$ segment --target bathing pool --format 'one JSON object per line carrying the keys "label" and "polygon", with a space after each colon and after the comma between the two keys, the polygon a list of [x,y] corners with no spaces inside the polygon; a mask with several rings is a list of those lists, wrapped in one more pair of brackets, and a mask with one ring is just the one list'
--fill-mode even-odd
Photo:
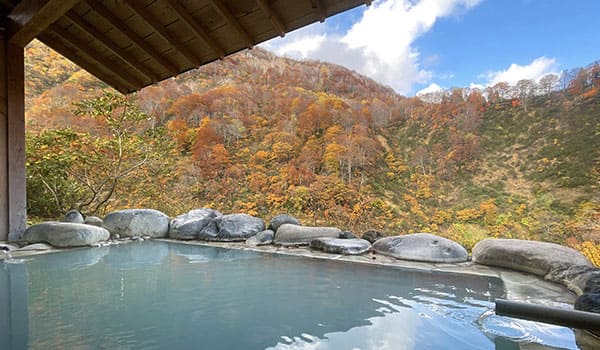
{"label": "bathing pool", "polygon": [[572,330],[565,328],[495,316],[490,311],[494,299],[506,296],[503,284],[498,278],[436,273],[266,253],[151,241],[98,248],[80,249],[0,262],[0,348],[5,349],[302,349],[517,349],[530,344],[536,348],[577,348]]}

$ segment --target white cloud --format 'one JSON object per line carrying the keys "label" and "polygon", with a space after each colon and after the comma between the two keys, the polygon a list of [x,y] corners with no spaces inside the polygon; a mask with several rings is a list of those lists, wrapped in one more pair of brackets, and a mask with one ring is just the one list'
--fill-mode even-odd
{"label": "white cloud", "polygon": [[416,93],[416,96],[420,96],[425,94],[434,93],[441,91],[443,91],[443,89],[438,85],[434,83],[432,83],[432,84],[425,88],[420,90]]}
{"label": "white cloud", "polygon": [[450,16],[461,10],[470,9],[482,0],[383,0],[375,2],[365,10],[361,18],[345,33],[332,34],[327,32],[327,26],[310,26],[289,34],[285,38],[272,40],[262,46],[279,54],[300,58],[309,58],[332,62],[348,67],[390,86],[400,93],[409,93],[415,83],[424,84],[432,78],[433,73],[423,67],[419,51],[414,45],[415,40],[430,30],[439,18]]}
{"label": "white cloud", "polygon": [[488,73],[482,76],[488,79],[487,85],[492,86],[501,82],[506,82],[512,85],[516,84],[518,81],[523,79],[538,80],[546,74],[554,73],[557,71],[558,65],[554,58],[549,58],[542,56],[535,59],[530,63],[526,65],[511,64],[510,67],[504,70]]}

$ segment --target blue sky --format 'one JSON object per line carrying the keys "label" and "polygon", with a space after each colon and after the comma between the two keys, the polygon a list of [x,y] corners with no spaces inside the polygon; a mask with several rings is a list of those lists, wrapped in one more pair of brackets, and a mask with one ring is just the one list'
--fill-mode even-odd
{"label": "blue sky", "polygon": [[316,59],[346,66],[392,87],[401,94],[412,95],[425,88],[483,86],[492,85],[501,81],[513,83],[521,79],[538,79],[543,75],[588,64],[600,58],[600,0],[377,0],[369,7],[363,6],[291,33],[284,38],[271,40],[261,46],[279,54],[302,59]]}

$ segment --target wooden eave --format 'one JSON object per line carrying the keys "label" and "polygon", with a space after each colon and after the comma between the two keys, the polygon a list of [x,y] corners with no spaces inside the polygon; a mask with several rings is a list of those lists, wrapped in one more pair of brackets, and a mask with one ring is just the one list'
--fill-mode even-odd
{"label": "wooden eave", "polygon": [[310,24],[371,1],[355,0],[199,0],[195,1],[167,0],[7,0],[0,2],[0,6],[11,43],[23,46],[33,39],[37,38],[64,56],[123,93],[129,93],[236,52]]}

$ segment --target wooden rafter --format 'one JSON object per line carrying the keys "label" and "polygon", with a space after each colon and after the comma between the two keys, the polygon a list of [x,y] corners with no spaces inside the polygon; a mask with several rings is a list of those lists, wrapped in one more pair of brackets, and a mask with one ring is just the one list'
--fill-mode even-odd
{"label": "wooden rafter", "polygon": [[252,48],[254,45],[254,41],[252,38],[235,17],[227,7],[226,5],[219,0],[210,0],[213,7],[221,16],[225,18],[229,25],[233,27],[244,40],[248,48]]}
{"label": "wooden rafter", "polygon": [[81,30],[89,34],[105,46],[110,52],[124,61],[128,66],[137,71],[152,81],[160,80],[159,76],[143,65],[138,62],[130,53],[120,47],[89,23],[85,21],[79,16],[70,10],[65,16]]}
{"label": "wooden rafter", "polygon": [[365,4],[366,6],[370,6],[372,3],[372,1],[370,0],[365,0]]}
{"label": "wooden rafter", "polygon": [[56,36],[68,42],[78,50],[86,55],[90,61],[94,62],[94,64],[108,71],[114,72],[117,77],[124,82],[133,87],[136,88],[144,85],[144,83],[132,75],[127,71],[123,69],[118,65],[111,65],[104,56],[95,50],[87,43],[81,39],[56,25],[51,25],[48,29]]}
{"label": "wooden rafter", "polygon": [[126,3],[149,25],[154,29],[157,34],[163,38],[167,43],[173,47],[182,54],[189,62],[195,66],[200,66],[202,62],[189,48],[181,43],[168,32],[165,27],[150,14],[148,10],[147,10],[136,1],[126,1]]}
{"label": "wooden rafter", "polygon": [[225,57],[225,52],[214,39],[211,38],[208,34],[190,14],[179,2],[178,0],[165,0],[169,5],[179,16],[182,20],[192,31],[197,36],[221,59]]}
{"label": "wooden rafter", "polygon": [[110,23],[115,29],[119,31],[138,47],[158,63],[172,75],[179,74],[179,69],[164,57],[132,30],[119,19],[114,16],[111,12],[98,1],[85,0],[88,5],[97,13]]}
{"label": "wooden rafter", "polygon": [[81,0],[24,0],[15,7],[8,16],[9,20],[8,26],[10,43],[23,47],[46,29],[51,24],[55,22]]}
{"label": "wooden rafter", "polygon": [[326,16],[324,7],[321,1],[322,0],[311,0],[311,5],[319,21],[322,23],[325,21]]}
{"label": "wooden rafter", "polygon": [[261,9],[270,21],[276,31],[281,37],[285,36],[286,31],[285,27],[283,23],[276,12],[272,9],[266,0],[256,0],[256,2]]}
{"label": "wooden rafter", "polygon": [[81,57],[76,50],[69,47],[61,41],[49,33],[46,32],[39,36],[40,40],[50,47],[66,56],[76,64],[94,75],[101,80],[114,87],[121,92],[126,93],[133,91],[136,88],[129,83],[125,82],[125,84],[115,76],[114,72],[107,73],[98,70],[93,63]]}

